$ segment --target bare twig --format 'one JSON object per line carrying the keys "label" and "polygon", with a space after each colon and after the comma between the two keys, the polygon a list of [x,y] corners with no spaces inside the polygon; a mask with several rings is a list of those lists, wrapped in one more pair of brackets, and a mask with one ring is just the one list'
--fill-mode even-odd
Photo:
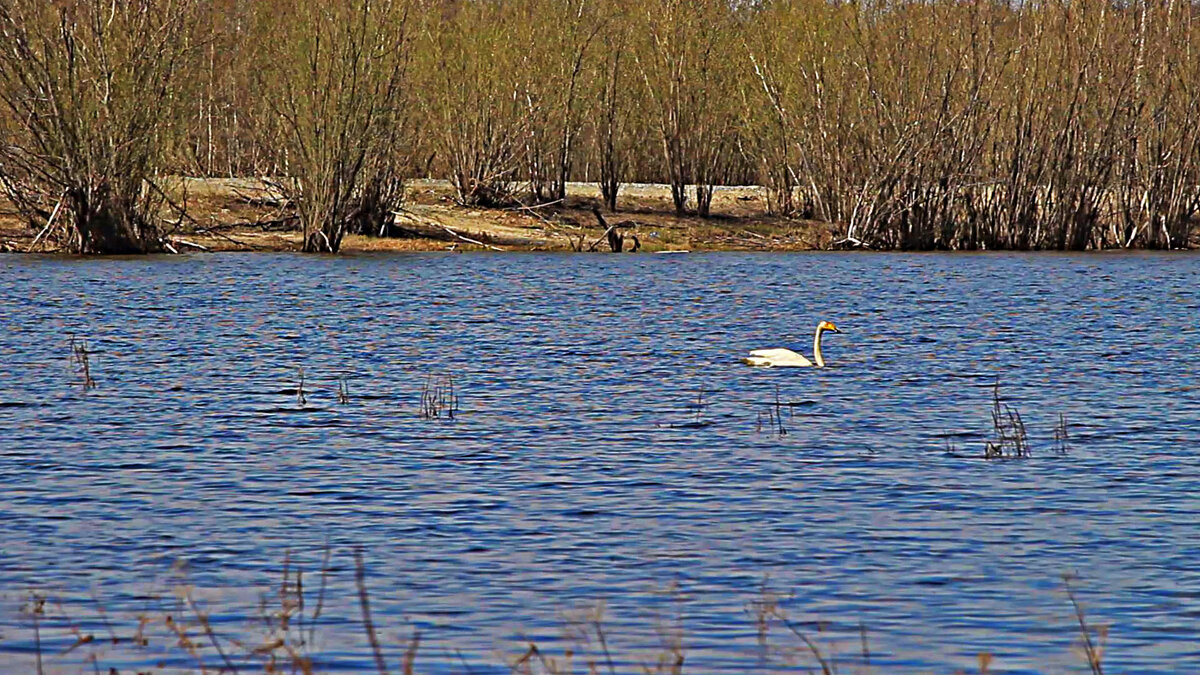
{"label": "bare twig", "polygon": [[389,675],[370,613],[368,593],[365,583],[365,566],[361,546],[354,550],[355,564],[355,576],[363,624],[380,675]]}
{"label": "bare twig", "polygon": [[228,669],[236,675],[238,671],[237,667],[232,662],[220,645],[208,619],[207,615],[199,610],[191,594],[187,593],[184,597],[189,607],[199,622],[206,636]]}
{"label": "bare twig", "polygon": [[1093,675],[1103,675],[1102,662],[1103,647],[1095,644],[1091,637],[1092,630],[1087,623],[1082,608],[1079,604],[1071,587],[1071,575],[1064,575],[1063,579],[1070,602],[1073,608],[1079,625],[1086,657]]}

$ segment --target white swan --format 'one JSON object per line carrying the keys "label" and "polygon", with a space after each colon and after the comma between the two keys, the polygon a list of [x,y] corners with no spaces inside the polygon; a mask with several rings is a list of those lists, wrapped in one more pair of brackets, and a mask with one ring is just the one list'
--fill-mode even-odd
{"label": "white swan", "polygon": [[747,364],[752,366],[775,367],[824,367],[825,363],[821,352],[821,341],[823,332],[827,330],[837,334],[841,332],[833,323],[826,321],[821,321],[817,326],[814,337],[813,349],[815,364],[804,356],[791,350],[782,348],[752,350],[743,360]]}

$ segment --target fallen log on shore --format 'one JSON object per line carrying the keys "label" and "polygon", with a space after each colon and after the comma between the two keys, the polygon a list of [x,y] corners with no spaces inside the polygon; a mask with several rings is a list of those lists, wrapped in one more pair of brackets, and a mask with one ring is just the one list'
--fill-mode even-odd
{"label": "fallen log on shore", "polygon": [[407,212],[395,212],[396,221],[391,228],[395,231],[404,235],[441,241],[460,243],[469,243],[493,250],[504,250],[503,246],[526,248],[547,248],[556,246],[556,242],[550,239],[542,239],[460,229],[454,229],[432,218],[423,218]]}

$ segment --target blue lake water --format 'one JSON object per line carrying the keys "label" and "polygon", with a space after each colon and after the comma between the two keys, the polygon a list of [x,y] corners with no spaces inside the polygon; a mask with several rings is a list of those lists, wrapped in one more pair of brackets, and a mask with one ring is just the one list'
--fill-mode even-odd
{"label": "blue lake water", "polygon": [[[1090,623],[1106,629],[1105,666],[1116,673],[1200,671],[1200,257],[1193,255],[1052,255],[716,254],[673,256],[442,254],[316,257],[235,254],[134,259],[0,258],[0,672],[32,673],[34,632],[21,607],[32,589],[51,596],[42,623],[47,672],[85,672],[65,618],[94,633],[177,601],[171,590],[188,583],[220,636],[248,640],[258,628],[260,595],[277,592],[285,560],[304,568],[311,593],[327,549],[331,568],[315,651],[319,672],[374,672],[376,666],[360,625],[351,549],[363,546],[372,612],[394,673],[413,627],[421,631],[418,672],[500,672],[533,640],[549,654],[600,654],[570,629],[588,609],[604,601],[604,629],[617,672],[634,672],[680,637],[689,673],[786,672],[817,665],[802,643],[776,624],[761,647],[752,603],[768,594],[846,672],[860,672],[862,628],[877,672],[975,672],[980,651],[996,654],[992,672],[1087,672],[1076,616],[1063,587],[1067,573]],[[1034,457],[1011,461],[983,461],[996,382],[1002,398],[1023,415]],[[832,319],[844,334],[825,336],[826,369],[752,369],[737,362],[751,348],[788,346],[809,354],[815,324]],[[178,650],[104,648],[101,666],[195,668]],[[459,406],[456,419],[421,419],[422,390],[452,375]],[[71,357],[71,336],[86,342],[95,389],[85,391]],[[1068,433],[1066,454],[1055,452],[1060,414]],[[308,401],[301,407],[294,392],[301,368]],[[769,420],[780,400],[783,432]],[[342,377],[351,401],[337,401]]]}

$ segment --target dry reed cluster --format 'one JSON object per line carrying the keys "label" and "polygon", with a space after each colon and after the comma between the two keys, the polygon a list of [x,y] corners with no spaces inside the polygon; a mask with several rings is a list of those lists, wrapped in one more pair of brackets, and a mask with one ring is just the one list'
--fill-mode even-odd
{"label": "dry reed cluster", "polygon": [[[424,653],[440,651],[416,628],[381,625],[372,612],[366,564],[361,549],[355,549],[353,574],[359,625],[371,665],[345,662],[347,649],[341,644],[326,654],[321,633],[326,626],[344,624],[347,618],[329,616],[335,599],[331,581],[335,575],[328,549],[318,570],[306,570],[285,557],[279,584],[260,590],[256,618],[237,627],[218,619],[205,607],[179,566],[173,572],[169,593],[143,595],[144,608],[134,613],[108,610],[94,597],[94,616],[75,616],[63,603],[43,593],[31,593],[20,610],[33,644],[25,653],[31,655],[37,675],[69,667],[88,672],[144,672],[133,664],[154,663],[153,672],[230,673],[285,673],[296,675],[369,670],[381,674],[422,672]],[[680,614],[658,625],[659,646],[656,652],[635,654],[613,653],[605,626],[605,604],[601,601],[592,607],[563,612],[564,634],[569,646],[552,648],[529,641],[518,645],[498,665],[517,675],[614,674],[634,669],[648,675],[680,675],[688,663],[688,635]],[[760,664],[828,674],[880,672],[879,655],[872,653],[869,628],[860,621],[849,652],[824,622],[800,621],[786,609],[792,599],[771,590],[765,579],[758,595],[747,602],[745,610],[754,623],[759,654],[729,654],[737,658],[758,658]],[[1063,576],[1064,592],[1078,630],[1077,652],[1093,675],[1103,675],[1103,662],[1109,634],[1108,626],[1090,623],[1072,587],[1073,575]],[[996,658],[988,651],[977,654],[978,674],[987,675]],[[472,672],[463,659],[462,670]]]}
{"label": "dry reed cluster", "polygon": [[61,237],[75,251],[153,251],[161,222],[180,216],[158,188],[162,175],[268,176],[296,207],[308,251],[337,251],[346,232],[385,232],[406,176],[448,177],[461,204],[562,201],[567,180],[597,181],[611,210],[625,181],[668,183],[678,212],[708,216],[714,185],[757,182],[770,188],[769,210],[838,224],[842,246],[903,249],[1060,249],[1188,246],[1200,201],[1200,41],[1194,26],[1200,5],[1186,0],[909,1],[840,3],[821,0],[651,0],[639,4],[610,0],[286,0],[278,4],[225,0],[0,0],[0,185],[38,229],[61,209]]}

